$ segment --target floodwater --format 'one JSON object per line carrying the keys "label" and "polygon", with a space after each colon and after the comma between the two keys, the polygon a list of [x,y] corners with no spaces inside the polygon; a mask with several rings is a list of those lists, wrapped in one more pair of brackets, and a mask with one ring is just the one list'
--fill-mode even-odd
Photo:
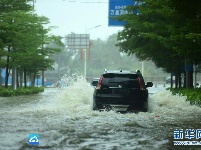
{"label": "floodwater", "polygon": [[[149,89],[150,93],[149,98],[149,112],[145,113],[141,112],[137,114],[133,113],[121,114],[113,111],[107,112],[92,111],[92,99],[93,89],[87,81],[80,77],[76,79],[69,79],[65,81],[69,86],[65,88],[46,88],[45,92],[35,95],[12,97],[5,98],[0,96],[0,150],[12,150],[49,149],[54,150],[58,149],[65,150],[144,150],[154,150],[185,149],[201,149],[200,145],[187,146],[175,145],[174,146],[173,141],[180,141],[174,139],[174,130],[178,129],[182,129],[185,131],[187,129],[201,129],[201,108],[195,106],[191,106],[186,100],[186,98],[178,95],[173,95],[162,86],[153,87]],[[39,145],[35,146],[31,145],[28,140],[30,134],[37,134],[40,136]],[[200,139],[194,138],[190,140],[185,138],[185,135],[182,141],[201,141]]]}

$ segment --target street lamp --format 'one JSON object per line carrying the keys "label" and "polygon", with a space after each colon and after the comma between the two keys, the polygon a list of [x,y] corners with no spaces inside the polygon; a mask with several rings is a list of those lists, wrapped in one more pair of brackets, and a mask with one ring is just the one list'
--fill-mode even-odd
{"label": "street lamp", "polygon": [[98,25],[96,26],[95,26],[91,28],[87,28],[87,26],[85,26],[85,32],[87,35],[87,33],[95,28],[97,28],[101,26],[102,25]]}
{"label": "street lamp", "polygon": [[[87,66],[86,58],[87,52],[86,54],[87,49],[84,49],[84,56],[85,54],[84,59],[84,76],[86,79],[86,75],[87,69],[86,70]],[[87,29],[87,27],[85,27],[85,34],[86,34],[90,31],[101,26],[102,25],[98,25],[96,26],[95,26],[91,28]],[[90,42],[90,41],[89,40],[89,42]]]}

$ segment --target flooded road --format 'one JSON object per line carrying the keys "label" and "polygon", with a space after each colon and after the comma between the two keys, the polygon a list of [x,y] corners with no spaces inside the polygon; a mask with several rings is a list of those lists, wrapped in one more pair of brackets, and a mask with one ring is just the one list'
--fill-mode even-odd
{"label": "flooded road", "polygon": [[[201,145],[187,146],[174,146],[172,141],[180,141],[174,139],[174,129],[183,129],[184,131],[187,129],[201,129],[201,108],[195,106],[191,106],[185,99],[187,98],[178,95],[174,96],[168,91],[164,90],[166,87],[153,87],[148,91],[155,94],[150,94],[149,99],[149,112],[145,113],[141,112],[137,114],[132,113],[124,114],[117,113],[112,111],[108,112],[100,112],[92,110],[92,101],[93,87],[83,79],[81,78],[73,82],[66,88],[56,89],[58,88],[47,88],[44,92],[37,95],[12,97],[5,98],[0,96],[0,150],[12,150],[49,149],[53,150],[57,149],[66,150],[135,150],[148,150],[190,149],[201,149]],[[38,146],[33,146],[29,145],[28,140],[30,134],[38,134],[40,137],[40,141]],[[184,137],[182,141],[201,141],[201,139],[194,138],[190,140]]]}

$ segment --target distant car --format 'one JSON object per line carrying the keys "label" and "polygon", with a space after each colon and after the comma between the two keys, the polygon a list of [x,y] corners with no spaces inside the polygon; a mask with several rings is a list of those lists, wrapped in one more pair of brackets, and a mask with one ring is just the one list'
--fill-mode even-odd
{"label": "distant car", "polygon": [[91,82],[91,84],[95,89],[97,85],[100,78],[93,78]]}
{"label": "distant car", "polygon": [[119,70],[121,71],[104,71],[104,72],[100,78],[97,86],[93,94],[93,110],[110,110],[112,109],[118,112],[133,112],[142,111],[146,112],[148,109],[148,92],[147,87],[152,87],[153,83],[148,81],[146,85],[144,84],[144,80],[141,74],[137,73],[133,73],[129,71],[125,71]]}

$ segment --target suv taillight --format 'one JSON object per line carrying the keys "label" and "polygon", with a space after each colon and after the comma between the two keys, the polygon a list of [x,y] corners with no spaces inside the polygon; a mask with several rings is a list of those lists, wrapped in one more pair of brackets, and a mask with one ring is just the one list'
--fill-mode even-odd
{"label": "suv taillight", "polygon": [[100,90],[102,85],[102,82],[104,78],[102,75],[97,85],[96,89]]}
{"label": "suv taillight", "polygon": [[141,90],[143,90],[143,86],[142,81],[140,77],[138,77],[138,79],[139,85]]}

